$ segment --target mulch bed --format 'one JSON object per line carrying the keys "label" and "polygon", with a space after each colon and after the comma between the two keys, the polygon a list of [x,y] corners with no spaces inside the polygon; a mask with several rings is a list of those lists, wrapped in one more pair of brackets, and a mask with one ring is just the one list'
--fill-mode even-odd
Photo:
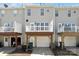
{"label": "mulch bed", "polygon": [[71,51],[66,50],[68,49],[63,49],[63,50],[59,48],[55,48],[52,50],[55,56],[76,56],[78,55],[74,53]]}
{"label": "mulch bed", "polygon": [[32,52],[33,51],[29,51],[17,50],[16,48],[16,50],[8,54],[10,55],[7,56],[30,56]]}

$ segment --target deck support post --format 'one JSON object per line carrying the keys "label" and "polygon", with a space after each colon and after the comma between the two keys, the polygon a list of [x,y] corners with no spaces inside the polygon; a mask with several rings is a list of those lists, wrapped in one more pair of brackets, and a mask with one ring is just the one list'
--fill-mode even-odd
{"label": "deck support post", "polygon": [[61,49],[64,49],[64,36],[62,34],[61,38],[62,44]]}
{"label": "deck support post", "polygon": [[37,47],[37,37],[35,35],[35,47]]}
{"label": "deck support post", "polygon": [[50,47],[52,50],[53,44],[52,46],[53,40],[52,34],[51,36],[51,40]]}
{"label": "deck support post", "polygon": [[18,46],[17,43],[17,34],[15,37],[16,44],[16,48]]}
{"label": "deck support post", "polygon": [[28,48],[28,35],[26,35],[26,44]]}

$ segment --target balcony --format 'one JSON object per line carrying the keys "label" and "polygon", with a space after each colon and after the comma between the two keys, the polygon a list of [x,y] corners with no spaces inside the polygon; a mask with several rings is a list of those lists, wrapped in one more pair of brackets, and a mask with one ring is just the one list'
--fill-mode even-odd
{"label": "balcony", "polygon": [[58,24],[58,33],[65,32],[79,32],[79,26],[77,26],[74,24]]}
{"label": "balcony", "polygon": [[26,32],[53,32],[53,26],[26,26]]}
{"label": "balcony", "polygon": [[52,37],[53,33],[53,25],[46,23],[31,23],[31,24],[26,26],[26,35],[30,35],[31,37],[31,35],[36,36],[50,36],[51,35]]}
{"label": "balcony", "polygon": [[4,25],[0,27],[0,32],[13,32],[22,33],[22,27],[21,29],[22,25],[20,23],[14,22],[8,22],[10,23],[5,23]]}

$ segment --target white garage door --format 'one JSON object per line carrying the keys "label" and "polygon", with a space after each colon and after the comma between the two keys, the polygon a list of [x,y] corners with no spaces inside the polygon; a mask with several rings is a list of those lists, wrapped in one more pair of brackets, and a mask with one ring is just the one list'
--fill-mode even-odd
{"label": "white garage door", "polygon": [[67,46],[76,46],[76,38],[74,37],[65,37],[64,41],[64,45]]}
{"label": "white garage door", "polygon": [[50,41],[49,37],[45,36],[38,36],[37,39],[37,47],[49,47],[50,45]]}

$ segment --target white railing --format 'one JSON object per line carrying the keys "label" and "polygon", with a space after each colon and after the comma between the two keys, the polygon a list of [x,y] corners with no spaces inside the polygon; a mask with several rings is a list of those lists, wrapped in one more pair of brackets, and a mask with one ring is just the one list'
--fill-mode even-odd
{"label": "white railing", "polygon": [[14,26],[4,26],[0,27],[0,32],[17,32],[21,33],[22,31],[22,25],[16,22],[12,23],[14,24],[10,24]]}
{"label": "white railing", "polygon": [[33,27],[29,26],[26,26],[26,32],[53,32],[53,26],[31,26]]}
{"label": "white railing", "polygon": [[14,32],[14,27],[0,27],[0,32]]}
{"label": "white railing", "polygon": [[58,27],[58,32],[79,32],[79,26],[75,26],[77,25],[73,26],[72,25],[70,26],[64,26]]}

